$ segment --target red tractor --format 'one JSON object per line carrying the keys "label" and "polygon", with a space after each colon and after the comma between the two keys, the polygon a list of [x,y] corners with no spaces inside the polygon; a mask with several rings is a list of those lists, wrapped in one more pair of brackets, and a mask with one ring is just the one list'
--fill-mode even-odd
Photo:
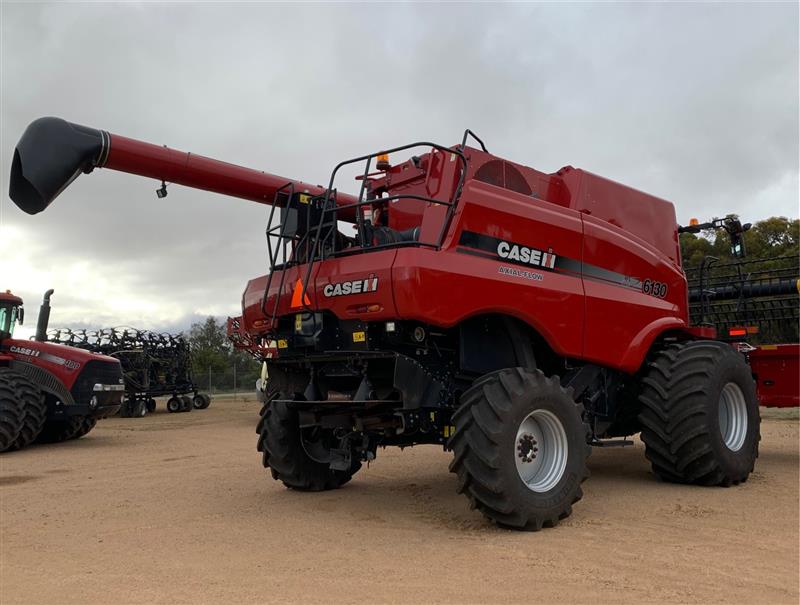
{"label": "red tractor", "polygon": [[121,368],[118,360],[69,347],[45,342],[50,309],[49,301],[53,291],[48,290],[41,307],[35,341],[13,339],[16,323],[22,323],[24,317],[23,300],[7,291],[0,294],[0,452],[21,449],[34,442],[55,442],[82,437],[93,429],[98,419],[114,414],[119,410],[124,390]]}
{"label": "red tractor", "polygon": [[[78,174],[102,167],[159,179],[158,198],[165,197],[167,181],[271,205],[267,233],[271,272],[248,282],[242,298],[242,330],[253,343],[276,341],[278,356],[267,360],[270,386],[277,394],[265,403],[258,427],[258,448],[273,477],[296,490],[315,491],[342,487],[380,447],[435,444],[454,452],[450,470],[458,476],[458,487],[485,516],[505,527],[533,530],[559,523],[581,497],[591,448],[630,444],[624,437],[640,432],[655,473],[667,482],[727,486],[747,480],[757,458],[760,417],[752,375],[744,357],[727,344],[716,341],[714,329],[689,325],[686,277],[682,271],[675,211],[671,203],[571,166],[550,175],[492,155],[470,130],[458,146],[415,143],[339,163],[326,186],[314,186],[51,118],[43,118],[30,124],[14,152],[9,194],[22,211],[42,212]],[[358,195],[343,194],[336,184],[341,171],[358,166]],[[410,159],[392,165],[389,160],[402,152]],[[470,135],[479,146],[466,146]]]}

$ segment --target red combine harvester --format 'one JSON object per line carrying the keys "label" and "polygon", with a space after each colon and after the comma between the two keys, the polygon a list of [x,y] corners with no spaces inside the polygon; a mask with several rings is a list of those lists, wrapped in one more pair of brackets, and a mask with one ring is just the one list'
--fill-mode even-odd
{"label": "red combine harvester", "polygon": [[[250,281],[244,291],[240,331],[253,343],[276,341],[279,356],[267,360],[270,385],[280,394],[264,403],[257,446],[273,477],[293,489],[315,491],[341,487],[383,446],[436,444],[455,452],[450,469],[458,476],[458,487],[484,515],[503,526],[534,530],[559,523],[581,497],[591,448],[632,444],[623,437],[640,432],[655,474],[670,482],[729,486],[746,480],[757,458],[760,420],[754,381],[745,358],[729,345],[715,340],[715,329],[690,325],[686,278],[682,270],[675,213],[671,203],[571,166],[550,175],[495,156],[468,130],[460,144],[449,147],[423,141],[338,163],[327,186],[314,186],[48,117],[30,124],[14,152],[9,195],[22,210],[32,214],[42,211],[81,173],[102,167],[158,179],[162,198],[171,182],[271,205],[267,233],[271,273]],[[340,192],[336,176],[355,165],[359,171],[357,196]],[[391,165],[390,158],[403,151],[410,159]],[[471,135],[480,148],[465,145]]]}
{"label": "red combine harvester", "polygon": [[7,291],[0,294],[0,452],[21,449],[34,442],[55,442],[82,437],[93,429],[98,419],[112,415],[119,410],[124,392],[122,370],[118,360],[65,346],[46,342],[47,324],[50,312],[51,290],[46,293],[40,311],[35,341],[13,339],[16,323],[23,323],[23,300]]}

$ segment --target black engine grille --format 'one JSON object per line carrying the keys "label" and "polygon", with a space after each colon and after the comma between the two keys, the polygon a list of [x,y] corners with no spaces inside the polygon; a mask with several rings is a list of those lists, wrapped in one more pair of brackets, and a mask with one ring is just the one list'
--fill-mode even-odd
{"label": "black engine grille", "polygon": [[123,384],[121,367],[118,362],[109,362],[97,360],[88,361],[71,390],[72,395],[75,401],[80,404],[87,404],[93,395],[93,388],[95,384],[102,384],[119,385]]}

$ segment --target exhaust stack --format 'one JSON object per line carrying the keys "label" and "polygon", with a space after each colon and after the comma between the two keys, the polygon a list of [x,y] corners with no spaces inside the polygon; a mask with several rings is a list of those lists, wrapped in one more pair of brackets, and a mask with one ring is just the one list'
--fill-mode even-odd
{"label": "exhaust stack", "polygon": [[[139,141],[104,131],[75,124],[53,117],[43,117],[32,122],[24,132],[14,152],[10,181],[10,197],[20,209],[29,214],[35,214],[45,210],[60,193],[82,173],[89,173],[95,168],[105,168],[153,178],[164,183],[172,183],[266,204],[274,203],[276,192],[293,183],[294,191],[316,196],[325,193],[325,188],[220,161],[205,157]],[[358,202],[354,196],[337,193],[337,204],[344,205]]]}
{"label": "exhaust stack", "polygon": [[47,342],[47,332],[51,308],[50,305],[50,299],[55,290],[50,289],[45,292],[42,305],[40,307],[35,336],[35,340],[41,342]]}

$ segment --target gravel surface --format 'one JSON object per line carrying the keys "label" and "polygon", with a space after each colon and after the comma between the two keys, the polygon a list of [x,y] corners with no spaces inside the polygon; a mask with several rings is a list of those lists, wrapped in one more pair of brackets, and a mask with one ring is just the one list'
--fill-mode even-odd
{"label": "gravel surface", "polygon": [[638,438],[634,447],[595,451],[590,458],[592,476],[584,485],[585,497],[561,526],[536,533],[518,533],[497,529],[468,507],[467,499],[455,493],[456,478],[447,471],[450,455],[430,446],[379,451],[377,460],[340,491],[312,494],[292,492],[270,478],[255,450],[256,402],[218,398],[208,410],[169,415],[162,409],[142,419],[109,419],[79,441],[36,447],[0,456],[0,603],[195,603],[208,602],[455,603],[652,602],[799,603],[799,558],[798,410],[763,413],[761,456],[748,483],[734,488],[698,488],[661,483],[651,475]]}

